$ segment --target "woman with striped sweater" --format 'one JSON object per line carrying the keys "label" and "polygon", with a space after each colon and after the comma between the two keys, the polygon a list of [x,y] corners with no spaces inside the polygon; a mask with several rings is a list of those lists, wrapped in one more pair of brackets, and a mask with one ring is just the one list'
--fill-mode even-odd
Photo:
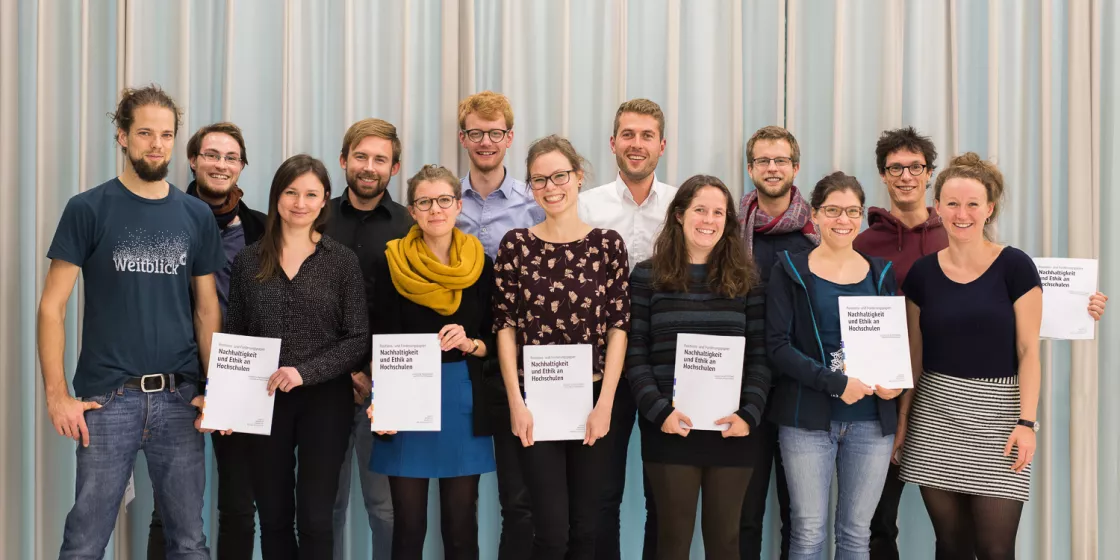
{"label": "woman with striped sweater", "polygon": [[[755,284],[753,266],[743,250],[730,191],[717,177],[697,175],[684,182],[670,205],[662,231],[655,242],[653,258],[638,264],[631,275],[632,321],[625,367],[640,413],[643,460],[659,514],[657,550],[659,559],[688,559],[699,494],[703,491],[702,531],[707,559],[738,559],[739,516],[751,472],[746,436],[761,422],[771,376],[765,356],[763,291]],[[721,431],[697,430],[688,416],[672,406],[677,335],[684,333],[746,337],[739,409],[715,423],[729,426]]]}

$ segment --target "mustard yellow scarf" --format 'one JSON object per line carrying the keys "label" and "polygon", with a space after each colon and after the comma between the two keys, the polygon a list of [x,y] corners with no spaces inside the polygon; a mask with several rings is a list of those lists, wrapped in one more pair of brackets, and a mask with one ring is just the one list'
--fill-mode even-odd
{"label": "mustard yellow scarf", "polygon": [[432,309],[441,315],[448,316],[456,312],[462,300],[462,290],[474,284],[480,276],[485,261],[483,246],[476,237],[462,233],[458,228],[453,230],[448,265],[441,263],[424,241],[419,227],[414,225],[403,239],[389,241],[386,245],[386,254],[393,284],[399,293],[410,301]]}

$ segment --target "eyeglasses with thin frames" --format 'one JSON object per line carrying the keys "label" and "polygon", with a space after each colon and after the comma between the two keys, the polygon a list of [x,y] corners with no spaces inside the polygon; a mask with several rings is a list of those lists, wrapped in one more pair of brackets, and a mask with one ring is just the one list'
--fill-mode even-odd
{"label": "eyeglasses with thin frames", "polygon": [[203,152],[198,155],[204,160],[211,163],[216,163],[221,160],[224,160],[229,166],[239,166],[243,163],[239,156],[233,154],[229,154],[223,157],[222,155],[212,152]]}
{"label": "eyeglasses with thin frames", "polygon": [[767,168],[772,161],[775,164],[780,168],[789,166],[793,164],[794,160],[788,157],[783,157],[771,158],[762,157],[752,160],[752,164],[757,167]]}
{"label": "eyeglasses with thin frames", "polygon": [[819,211],[826,217],[831,218],[838,218],[843,212],[851,219],[855,220],[861,218],[864,212],[864,208],[861,206],[857,206],[843,207],[831,205],[828,205],[819,207]]}

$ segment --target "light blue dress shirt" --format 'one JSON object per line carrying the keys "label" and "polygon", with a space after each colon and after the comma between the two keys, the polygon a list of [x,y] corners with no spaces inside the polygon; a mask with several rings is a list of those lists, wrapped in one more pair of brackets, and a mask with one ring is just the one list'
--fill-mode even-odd
{"label": "light blue dress shirt", "polygon": [[472,188],[469,174],[461,179],[463,207],[457,221],[457,227],[465,233],[473,235],[480,239],[487,255],[495,259],[501,238],[509,231],[518,228],[527,228],[542,222],[545,217],[543,209],[536,203],[526,183],[513,178],[506,169],[503,181],[499,187],[485,199]]}

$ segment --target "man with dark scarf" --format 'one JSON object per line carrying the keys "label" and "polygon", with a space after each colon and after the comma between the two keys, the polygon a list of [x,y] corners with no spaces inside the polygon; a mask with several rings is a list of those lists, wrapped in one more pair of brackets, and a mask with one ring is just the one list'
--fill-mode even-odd
{"label": "man with dark scarf", "polygon": [[[800,150],[795,137],[786,129],[776,126],[767,126],[754,133],[746,145],[748,171],[755,188],[743,196],[738,217],[747,252],[754,260],[762,285],[767,283],[777,255],[783,251],[797,253],[809,250],[819,244],[820,238],[811,221],[811,208],[793,184],[799,170]],[[777,426],[765,420],[755,432],[748,435],[756,463],[745,497],[740,522],[740,555],[743,560],[760,558],[766,505],[772,465],[776,464],[776,482],[782,527],[781,558],[785,560],[788,556],[790,527],[789,498],[783,466],[777,443]]]}
{"label": "man with dark scarf", "polygon": [[[218,225],[227,261],[224,268],[215,273],[220,305],[223,317],[227,308],[231,268],[234,259],[240,250],[260,239],[265,229],[266,217],[263,213],[250,209],[242,199],[243,192],[238,185],[239,176],[247,162],[244,139],[240,128],[228,121],[203,126],[190,139],[187,145],[187,154],[194,179],[189,185],[186,192],[208,204]],[[253,554],[255,536],[254,521],[255,511],[246,445],[241,434],[222,435],[213,432],[212,439],[218,474],[217,557],[221,559],[250,559]],[[153,560],[166,558],[163,525],[157,502],[153,512],[148,544],[148,559]]]}

